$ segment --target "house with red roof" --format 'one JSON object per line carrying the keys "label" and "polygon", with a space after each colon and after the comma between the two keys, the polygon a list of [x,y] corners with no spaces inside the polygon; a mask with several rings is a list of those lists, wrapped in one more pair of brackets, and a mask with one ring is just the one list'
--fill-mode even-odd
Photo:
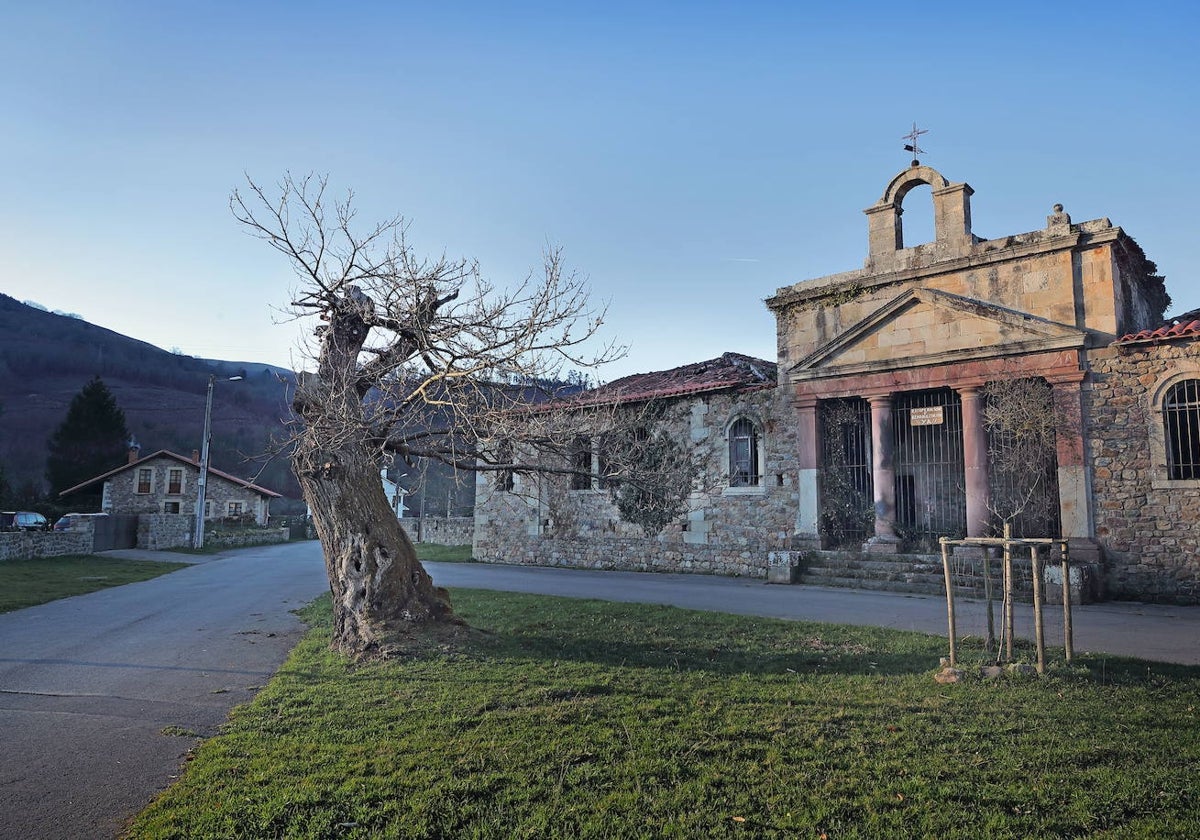
{"label": "house with red roof", "polygon": [[[176,514],[186,516],[185,524],[190,522],[196,511],[200,465],[200,453],[194,452],[191,458],[166,450],[160,450],[142,458],[133,447],[128,463],[65,490],[59,496],[65,496],[84,491],[94,492],[97,485],[102,487],[101,512],[119,515]],[[281,496],[274,491],[210,466],[205,491],[205,520],[234,520],[266,525],[269,518],[270,501]]]}
{"label": "house with red roof", "polygon": [[[607,568],[689,571],[768,577],[785,564],[812,582],[935,591],[943,584],[928,568],[942,538],[983,540],[1007,529],[1018,537],[1065,539],[1080,581],[1071,580],[1080,597],[1116,597],[1200,604],[1200,312],[1165,319],[1170,300],[1164,280],[1133,238],[1105,217],[1077,223],[1056,203],[1040,229],[988,239],[972,231],[971,187],[916,161],[889,181],[880,199],[867,208],[867,255],[862,267],[781,287],[765,303],[776,317],[778,357],[772,362],[729,353],[713,360],[617,380],[561,409],[584,416],[589,406],[662,406],[662,429],[704,464],[703,473],[676,519],[652,535],[623,520],[604,481],[602,436],[591,435],[593,481],[528,476],[477,485],[475,551],[480,560]],[[906,242],[903,219],[930,212],[935,236],[931,242]]]}

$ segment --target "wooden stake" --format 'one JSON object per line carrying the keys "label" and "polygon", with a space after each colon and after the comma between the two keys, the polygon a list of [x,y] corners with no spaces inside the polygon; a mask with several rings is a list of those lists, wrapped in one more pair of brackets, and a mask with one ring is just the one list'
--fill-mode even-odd
{"label": "wooden stake", "polygon": [[993,603],[993,591],[990,573],[990,547],[981,547],[984,582],[984,591],[987,608],[987,629],[986,650],[990,652],[995,648],[995,625]]}
{"label": "wooden stake", "polygon": [[1003,606],[1005,649],[1006,661],[1011,663],[1013,659],[1013,637],[1014,633],[1013,574],[1011,546],[1011,523],[1005,522],[1003,528]]}
{"label": "wooden stake", "polygon": [[1068,542],[1064,539],[1061,543],[1061,552],[1063,603],[1064,643],[1066,661],[1070,663],[1073,659],[1073,629],[1070,575],[1069,550]]}
{"label": "wooden stake", "polygon": [[1037,657],[1037,670],[1039,674],[1044,674],[1045,668],[1045,650],[1043,616],[1042,610],[1043,602],[1041,574],[1039,567],[1039,557],[1037,547],[1030,545],[1030,554],[1033,590],[1034,610],[1035,638]]}
{"label": "wooden stake", "polygon": [[949,648],[949,662],[951,667],[956,667],[956,622],[953,587],[949,548],[947,544],[946,538],[940,538],[945,580],[948,622]]}

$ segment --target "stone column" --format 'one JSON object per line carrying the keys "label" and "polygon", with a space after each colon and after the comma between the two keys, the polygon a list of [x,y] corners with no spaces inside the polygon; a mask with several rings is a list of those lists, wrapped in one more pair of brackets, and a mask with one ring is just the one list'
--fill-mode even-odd
{"label": "stone column", "polygon": [[864,547],[866,551],[877,553],[896,553],[899,542],[894,529],[895,513],[895,501],[894,446],[890,395],[869,396],[871,411],[873,481],[874,486],[875,534]]}
{"label": "stone column", "polygon": [[1049,378],[1052,384],[1055,413],[1058,424],[1056,432],[1057,464],[1062,535],[1071,539],[1073,551],[1077,540],[1090,542],[1093,536],[1092,527],[1091,495],[1084,462],[1081,376],[1074,376],[1067,382],[1065,377]]}
{"label": "stone column", "polygon": [[819,448],[817,414],[817,398],[807,396],[797,398],[793,404],[797,414],[798,478],[798,506],[792,543],[794,548],[819,549],[821,545],[818,529],[819,515]]}
{"label": "stone column", "polygon": [[966,500],[966,524],[968,537],[981,537],[986,535],[989,513],[990,495],[989,497],[987,435],[982,416],[982,398],[976,386],[957,388],[961,399],[963,434],[963,446]]}

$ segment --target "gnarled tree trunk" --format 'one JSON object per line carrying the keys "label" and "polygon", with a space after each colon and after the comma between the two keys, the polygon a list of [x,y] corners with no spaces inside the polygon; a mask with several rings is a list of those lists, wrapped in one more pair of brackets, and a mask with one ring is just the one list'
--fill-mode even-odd
{"label": "gnarled tree trunk", "polygon": [[295,458],[296,471],[312,513],[313,524],[322,545],[333,600],[334,620],[333,646],[351,655],[369,652],[386,643],[387,634],[453,617],[445,589],[437,588],[416,557],[415,550],[388,503],[381,484],[376,463],[352,446],[329,452],[306,440]]}
{"label": "gnarled tree trunk", "polygon": [[333,599],[334,621],[333,647],[357,655],[384,646],[388,635],[410,630],[417,625],[454,618],[446,591],[435,587],[386,499],[379,474],[379,448],[365,419],[361,373],[357,361],[368,327],[363,317],[364,304],[360,294],[341,296],[331,308],[323,332],[317,375],[302,375],[292,406],[304,424],[292,463],[312,515],[314,527],[322,545]]}

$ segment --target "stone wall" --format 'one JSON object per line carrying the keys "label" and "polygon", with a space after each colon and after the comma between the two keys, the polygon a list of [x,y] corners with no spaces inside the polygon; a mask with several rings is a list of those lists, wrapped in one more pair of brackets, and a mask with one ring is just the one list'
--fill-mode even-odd
{"label": "stone wall", "polygon": [[226,533],[218,531],[209,536],[206,531],[205,544],[224,548],[246,547],[259,545],[276,544],[286,542],[290,539],[290,532],[289,528],[278,528],[252,529],[234,531]]}
{"label": "stone wall", "polygon": [[0,561],[40,557],[49,557],[72,554],[91,554],[93,547],[93,538],[91,530],[86,531],[44,532],[22,532],[0,533]]}
{"label": "stone wall", "polygon": [[[512,492],[496,489],[494,476],[481,473],[477,482],[474,554],[477,561],[590,568],[692,572],[766,577],[769,552],[790,547],[798,504],[795,428],[778,389],[771,388],[739,394],[720,393],[674,400],[660,424],[673,439],[688,442],[705,469],[688,501],[688,511],[654,537],[645,537],[640,527],[622,520],[607,490],[594,489],[571,490],[568,476],[516,476]],[[728,487],[728,427],[738,416],[752,419],[760,435],[760,484],[753,487]]]}
{"label": "stone wall", "polygon": [[768,553],[756,549],[702,545],[688,545],[664,539],[653,540],[637,537],[598,537],[564,539],[545,537],[533,539],[514,534],[511,539],[493,541],[485,554],[476,549],[475,559],[483,562],[609,570],[663,572],[682,572],[763,578],[767,577]]}
{"label": "stone wall", "polygon": [[406,517],[399,520],[411,541],[442,545],[467,545],[473,543],[474,519],[470,517]]}
{"label": "stone wall", "polygon": [[193,517],[182,514],[143,514],[138,517],[137,536],[137,548],[151,550],[164,550],[180,547],[190,547],[192,543],[192,535]]}
{"label": "stone wall", "polygon": [[1095,534],[1103,549],[1107,592],[1110,597],[1200,604],[1200,480],[1171,481],[1167,478],[1162,440],[1162,415],[1155,401],[1173,375],[1200,378],[1200,342],[1109,348],[1091,353],[1090,432],[1088,455],[1092,472]]}

